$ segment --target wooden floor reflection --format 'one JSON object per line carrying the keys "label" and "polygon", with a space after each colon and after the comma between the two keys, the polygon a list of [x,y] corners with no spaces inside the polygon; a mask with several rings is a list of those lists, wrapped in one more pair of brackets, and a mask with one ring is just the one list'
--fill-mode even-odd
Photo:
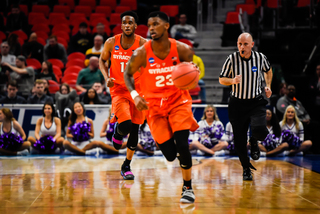
{"label": "wooden floor reflection", "polygon": [[132,163],[133,172],[137,178],[133,181],[123,181],[118,170],[123,162],[123,158],[105,159],[91,159],[81,158],[59,159],[54,157],[50,159],[34,159],[30,158],[12,159],[0,159],[0,213],[18,214],[31,213],[43,213],[76,214],[80,213],[97,214],[107,213],[116,214],[141,214],[202,213],[261,213],[265,214],[272,213],[320,213],[320,174],[283,161],[271,160],[260,161],[253,163],[258,170],[254,174],[254,182],[242,182],[242,170],[237,159],[203,159],[200,164],[194,158],[193,177],[193,186],[197,198],[194,205],[184,207],[179,202],[181,191],[182,178],[177,162],[167,163],[164,158],[135,159]]}

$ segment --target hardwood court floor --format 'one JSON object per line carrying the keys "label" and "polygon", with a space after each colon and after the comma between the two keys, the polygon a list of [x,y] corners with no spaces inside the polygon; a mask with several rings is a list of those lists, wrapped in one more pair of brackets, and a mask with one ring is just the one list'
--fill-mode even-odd
{"label": "hardwood court floor", "polygon": [[199,162],[197,158],[193,159],[194,164],[193,171],[193,186],[197,198],[194,205],[184,207],[179,202],[181,191],[182,179],[178,162],[169,163],[162,157],[158,157],[134,159],[132,163],[133,172],[136,177],[134,181],[124,181],[118,170],[123,162],[124,156],[108,159],[85,158],[79,157],[61,158],[57,156],[47,157],[31,157],[0,159],[0,214],[48,213],[71,214],[84,213],[89,214],[100,214],[104,213],[119,214],[150,214],[193,213],[197,214],[220,213],[261,213],[265,214],[315,213],[320,213],[320,174],[280,160],[262,160],[253,163],[257,170],[254,174],[254,182],[242,181],[242,169],[237,158],[226,158],[204,159]]}

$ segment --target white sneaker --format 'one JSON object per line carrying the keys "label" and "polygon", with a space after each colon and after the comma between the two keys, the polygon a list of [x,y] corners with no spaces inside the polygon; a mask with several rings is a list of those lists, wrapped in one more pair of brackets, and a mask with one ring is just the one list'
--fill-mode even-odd
{"label": "white sneaker", "polygon": [[32,147],[30,147],[30,154],[40,154],[40,152]]}
{"label": "white sneaker", "polygon": [[154,152],[154,156],[162,156],[163,155],[161,151],[162,150],[157,150],[155,151]]}
{"label": "white sneaker", "polygon": [[216,151],[214,154],[214,156],[224,156],[225,155],[225,151],[223,150],[219,150],[221,151]]}
{"label": "white sneaker", "polygon": [[296,154],[298,156],[303,156],[303,152],[302,151]]}
{"label": "white sneaker", "polygon": [[183,188],[182,196],[180,200],[181,203],[194,203],[195,199],[195,197],[194,193],[192,189],[187,189],[187,188],[185,185]]}
{"label": "white sneaker", "polygon": [[85,155],[90,156],[98,156],[99,154],[99,150],[96,148],[93,149],[85,151]]}
{"label": "white sneaker", "polygon": [[265,157],[266,156],[266,152],[262,152],[261,150],[260,155],[260,157]]}
{"label": "white sneaker", "polygon": [[65,155],[73,155],[75,154],[70,151],[66,149],[65,149],[63,153]]}
{"label": "white sneaker", "polygon": [[18,151],[17,154],[17,155],[22,156],[26,156],[30,154],[29,152],[30,151],[26,149],[22,151]]}
{"label": "white sneaker", "polygon": [[289,152],[288,150],[287,150],[282,153],[286,156],[288,156]]}

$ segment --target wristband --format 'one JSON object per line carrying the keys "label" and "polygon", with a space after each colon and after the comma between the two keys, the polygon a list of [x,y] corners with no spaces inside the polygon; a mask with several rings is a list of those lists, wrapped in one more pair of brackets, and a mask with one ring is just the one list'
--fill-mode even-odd
{"label": "wristband", "polygon": [[135,99],[135,97],[139,96],[138,92],[135,90],[131,91],[130,93],[133,100]]}

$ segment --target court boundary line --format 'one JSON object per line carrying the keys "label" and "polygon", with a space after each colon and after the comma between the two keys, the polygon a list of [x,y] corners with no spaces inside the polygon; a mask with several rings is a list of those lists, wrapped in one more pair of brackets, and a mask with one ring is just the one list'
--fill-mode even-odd
{"label": "court boundary line", "polygon": [[27,209],[23,214],[26,214],[29,210],[30,208],[40,196],[46,189],[48,186],[44,186],[46,187],[40,192],[42,193],[39,193],[39,194]]}

